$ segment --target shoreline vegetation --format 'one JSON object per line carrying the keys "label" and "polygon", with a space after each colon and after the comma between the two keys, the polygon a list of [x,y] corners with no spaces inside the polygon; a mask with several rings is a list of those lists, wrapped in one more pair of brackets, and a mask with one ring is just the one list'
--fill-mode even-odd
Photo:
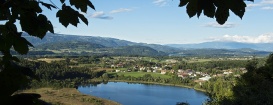
{"label": "shoreline vegetation", "polygon": [[[122,82],[133,83],[148,84],[160,85],[169,86],[175,86],[185,88],[194,89],[194,90],[206,93],[207,91],[203,89],[192,87],[194,86],[190,86],[178,84],[163,83],[154,82],[140,81],[133,81],[119,80],[108,80],[108,82]],[[92,79],[92,82],[101,82],[104,80],[98,79]]]}

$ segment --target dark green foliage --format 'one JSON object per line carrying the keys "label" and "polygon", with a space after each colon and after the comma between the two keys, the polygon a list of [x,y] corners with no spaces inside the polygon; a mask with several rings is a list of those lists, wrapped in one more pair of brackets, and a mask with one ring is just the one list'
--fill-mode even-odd
{"label": "dark green foliage", "polygon": [[[216,105],[272,105],[273,103],[273,70],[273,66],[272,62],[273,54],[270,54],[270,55],[267,61],[263,66],[259,66],[258,63],[257,59],[248,62],[246,66],[247,72],[240,77],[235,79],[236,80],[230,80],[226,79],[218,82],[210,83],[213,85],[208,85],[207,90],[210,90],[209,93],[212,99],[212,102],[207,103],[209,104]],[[226,94],[228,91],[233,93],[227,94]],[[228,86],[227,82],[231,83]]]}
{"label": "dark green foliage", "polygon": [[233,88],[235,100],[233,100],[234,103],[242,105],[247,105],[245,104],[252,105],[272,105],[273,103],[273,63],[272,65],[273,59],[272,61],[273,54],[271,54],[268,59],[265,65],[261,67],[258,67],[254,64],[256,64],[256,61],[250,62],[251,63],[247,66],[248,72],[243,75],[242,76],[242,77],[237,80],[237,85]]}
{"label": "dark green foliage", "polygon": [[[17,28],[14,23],[17,21],[20,23],[22,31],[26,32],[29,35],[41,38],[43,38],[46,34],[48,32],[54,33],[53,26],[46,16],[42,14],[43,10],[41,8],[39,4],[41,4],[41,6],[44,6],[49,9],[55,8],[57,7],[53,4],[46,3],[41,1],[31,0],[13,0],[12,2],[8,0],[2,0],[1,3],[1,12],[0,16],[1,16],[0,20],[3,21],[1,20],[7,21],[5,25],[1,25],[0,27],[1,44],[0,48],[2,53],[7,56],[9,52],[10,48],[14,47],[14,50],[21,54],[25,54],[29,51],[28,47],[33,45],[32,44],[28,42],[25,38],[21,37],[22,32],[17,32]],[[64,3],[64,0],[60,0],[63,4],[62,9],[60,9],[57,13],[57,17],[59,17],[61,23],[66,27],[70,24],[75,25],[76,27],[79,22],[78,18],[79,18],[86,24],[88,24],[88,20],[81,14],[78,11],[76,11],[80,9],[83,13],[87,11],[87,7],[91,7],[92,9],[96,9],[95,8],[92,3],[88,0],[74,1],[76,0],[70,0],[71,5],[72,6],[68,6]],[[70,7],[75,5],[77,10],[75,10]]]}
{"label": "dark green foliage", "polygon": [[31,68],[32,71],[35,72],[35,76],[39,77],[39,80],[32,80],[30,87],[34,88],[43,87],[51,87],[55,88],[70,87],[72,88],[77,86],[77,84],[79,84],[83,83],[88,80],[94,78],[98,78],[104,75],[105,73],[105,71],[93,71],[88,68],[84,67],[70,67],[67,65],[73,65],[73,63],[68,61],[57,61],[49,63],[43,62],[34,62],[25,60],[21,60],[20,65],[30,68]]}
{"label": "dark green foliage", "polygon": [[[246,5],[243,0],[180,0],[179,8],[180,7],[186,6],[187,11],[186,9],[188,15],[190,18],[196,15],[197,15],[198,19],[203,10],[203,14],[208,17],[213,18],[215,17],[217,22],[222,25],[223,24],[226,22],[229,16],[229,10],[230,10],[236,15],[241,18],[242,18],[245,12]],[[254,1],[252,0],[246,0],[249,1]]]}
{"label": "dark green foliage", "polygon": [[[46,34],[48,32],[54,33],[53,26],[46,16],[42,14],[43,10],[40,6],[44,6],[49,9],[56,8],[53,4],[46,3],[39,0],[0,0],[0,21],[7,22],[3,25],[0,25],[0,50],[3,55],[2,59],[0,61],[0,88],[1,86],[0,102],[3,102],[9,100],[10,96],[17,90],[24,87],[27,83],[29,77],[33,76],[33,73],[31,73],[31,70],[19,66],[12,62],[16,61],[19,62],[18,58],[12,56],[9,49],[13,49],[20,54],[27,54],[29,50],[29,46],[34,46],[29,42],[23,37],[22,38],[22,33],[25,32],[29,35],[37,37],[42,39]],[[77,11],[68,6],[65,5],[64,0],[60,0],[64,6],[60,11],[64,13],[72,13],[68,15],[73,19],[65,20],[62,18],[67,18],[67,14],[56,13],[61,20],[60,22],[66,27],[69,23],[75,26],[79,23],[78,18],[80,18],[85,24],[89,24],[87,20],[81,13],[80,15],[77,10],[82,9],[80,10],[86,12],[88,6],[94,9],[95,9],[92,3],[88,0],[82,0],[72,5],[76,7]],[[15,24],[17,22],[19,23],[23,32],[18,32],[17,27]]]}
{"label": "dark green foliage", "polygon": [[77,27],[78,22],[79,24],[79,20],[78,18],[82,19],[85,24],[88,24],[88,22],[86,18],[81,14],[80,13],[69,6],[67,6],[64,4],[63,3],[62,10],[59,10],[56,15],[56,17],[58,17],[61,24],[66,27],[70,24],[71,24]]}

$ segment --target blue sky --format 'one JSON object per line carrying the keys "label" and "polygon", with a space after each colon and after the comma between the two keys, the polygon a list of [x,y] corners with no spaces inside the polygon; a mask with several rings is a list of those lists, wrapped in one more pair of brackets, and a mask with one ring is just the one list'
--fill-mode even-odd
{"label": "blue sky", "polygon": [[[186,7],[178,7],[178,5],[180,0],[91,0],[96,7],[96,11],[89,9],[85,16],[89,19],[89,24],[87,27],[83,22],[77,27],[70,25],[66,28],[61,25],[55,15],[52,11],[47,10],[43,13],[48,15],[55,28],[56,33],[66,34],[81,35],[96,36],[116,38],[136,42],[159,44],[173,44],[194,43],[198,43],[210,41],[232,41],[254,43],[269,42],[273,42],[273,0],[255,0],[255,2],[246,2],[248,6],[245,14],[242,20],[231,12],[228,20],[225,25],[217,25],[215,18],[208,18],[203,15],[198,19],[197,17],[189,18],[186,12]],[[56,5],[61,9],[61,5],[56,1]]]}

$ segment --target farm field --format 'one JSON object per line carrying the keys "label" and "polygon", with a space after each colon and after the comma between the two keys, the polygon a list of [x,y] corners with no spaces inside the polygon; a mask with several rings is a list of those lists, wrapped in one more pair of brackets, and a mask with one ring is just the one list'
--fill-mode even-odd
{"label": "farm field", "polygon": [[141,72],[120,72],[116,73],[115,71],[115,73],[111,72],[107,74],[113,75],[114,74],[127,76],[140,77],[144,76],[145,74],[149,74],[154,77],[166,78],[170,78],[172,77],[168,75],[158,74],[160,73],[155,73]]}

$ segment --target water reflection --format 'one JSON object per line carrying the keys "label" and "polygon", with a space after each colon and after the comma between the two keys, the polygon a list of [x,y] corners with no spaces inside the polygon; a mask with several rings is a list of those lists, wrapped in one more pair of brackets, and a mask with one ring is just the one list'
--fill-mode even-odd
{"label": "water reflection", "polygon": [[175,86],[168,86],[149,84],[132,83],[122,82],[107,82],[109,83],[104,82],[106,83],[96,84],[79,86],[78,90],[83,93],[85,94],[89,94],[95,96],[113,100],[120,103],[124,105],[176,105],[178,101],[179,102],[187,102],[192,105],[201,105],[208,97],[202,92],[197,91],[193,89],[177,87]]}

